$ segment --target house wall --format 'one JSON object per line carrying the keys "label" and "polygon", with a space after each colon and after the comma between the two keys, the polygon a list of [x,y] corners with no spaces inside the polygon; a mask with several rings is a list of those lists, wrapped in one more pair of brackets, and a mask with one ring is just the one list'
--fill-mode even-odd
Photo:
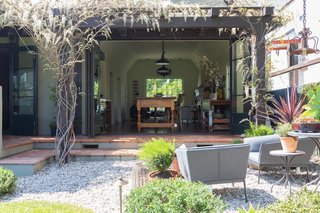
{"label": "house wall", "polygon": [[[280,29],[275,36],[277,38],[289,39],[293,39],[302,30],[303,26],[302,22],[303,8],[303,1],[299,0],[293,0],[286,8],[287,10],[292,12],[293,17],[292,21]],[[319,6],[319,0],[308,0],[306,3],[306,23],[307,27],[311,29],[312,35],[310,36],[315,36],[320,37],[320,32],[319,23],[320,19]],[[299,78],[298,86],[314,82],[319,82],[320,80],[319,69],[320,71],[320,64],[319,64],[308,67],[307,69],[298,70],[298,74]],[[290,66],[288,58],[288,54],[287,50],[281,50],[277,51],[271,51],[270,55],[274,66],[274,70],[276,71]],[[289,86],[289,74],[287,73],[282,75],[272,78],[273,89],[275,90],[285,88]],[[311,60],[319,57],[319,54],[311,54],[306,57],[302,56],[298,56],[298,63],[302,63],[305,61]],[[313,46],[313,42],[309,41],[309,46],[312,47]],[[318,49],[320,48],[318,45]]]}

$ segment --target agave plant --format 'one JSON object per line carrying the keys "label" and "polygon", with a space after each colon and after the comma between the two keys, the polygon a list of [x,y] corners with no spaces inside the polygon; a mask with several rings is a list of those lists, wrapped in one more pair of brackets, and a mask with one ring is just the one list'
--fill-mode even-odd
{"label": "agave plant", "polygon": [[273,111],[273,120],[277,123],[284,123],[282,124],[288,123],[292,123],[295,118],[299,117],[302,113],[304,109],[303,108],[304,102],[306,97],[302,94],[299,98],[297,95],[297,91],[296,88],[291,88],[290,93],[288,88],[287,90],[286,97],[286,99],[285,99],[279,95],[280,101],[276,100],[273,96],[272,103],[274,108]]}

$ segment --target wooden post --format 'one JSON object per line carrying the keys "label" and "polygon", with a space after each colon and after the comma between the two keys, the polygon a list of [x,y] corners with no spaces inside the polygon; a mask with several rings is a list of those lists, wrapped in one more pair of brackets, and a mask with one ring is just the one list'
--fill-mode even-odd
{"label": "wooden post", "polygon": [[141,108],[139,108],[137,109],[138,113],[138,120],[137,124],[138,132],[142,131],[141,130]]}
{"label": "wooden post", "polygon": [[252,65],[253,68],[252,79],[253,82],[257,81],[258,85],[257,88],[256,93],[258,97],[255,101],[259,104],[258,105],[255,110],[256,110],[255,118],[256,124],[261,124],[265,123],[265,118],[266,114],[264,96],[266,93],[266,85],[265,62],[265,34],[264,34],[262,29],[265,29],[265,23],[262,19],[261,23],[258,24],[254,26],[254,30],[255,34],[252,37],[253,44],[252,45],[252,52],[253,56]]}
{"label": "wooden post", "polygon": [[3,117],[2,108],[2,104],[3,106],[2,101],[3,101],[2,98],[2,86],[0,86],[0,148],[1,150],[3,146],[2,135],[2,118],[3,120],[2,115]]}

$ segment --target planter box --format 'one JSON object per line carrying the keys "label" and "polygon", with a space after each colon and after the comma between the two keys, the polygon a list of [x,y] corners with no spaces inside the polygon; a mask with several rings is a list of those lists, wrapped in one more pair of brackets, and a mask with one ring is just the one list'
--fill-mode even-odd
{"label": "planter box", "polygon": [[320,123],[293,123],[292,126],[294,131],[303,132],[301,133],[314,132],[320,132]]}

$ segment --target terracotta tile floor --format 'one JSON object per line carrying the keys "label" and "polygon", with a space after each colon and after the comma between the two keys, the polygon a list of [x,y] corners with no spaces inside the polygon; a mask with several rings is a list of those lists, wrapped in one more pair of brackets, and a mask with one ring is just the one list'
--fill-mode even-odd
{"label": "terracotta tile floor", "polygon": [[[148,135],[141,135],[134,134],[130,135],[100,135],[92,138],[81,136],[77,136],[76,143],[117,143],[115,142],[124,143],[142,143],[151,139],[152,138],[156,138],[161,137],[165,138],[169,140],[174,140],[178,143],[187,143],[191,142],[202,143],[231,143],[233,139],[241,137],[239,135],[223,134],[216,134],[194,135],[170,135],[166,134]],[[3,148],[5,149],[22,145],[40,142],[43,143],[54,143],[55,138],[51,137],[41,137],[19,136],[15,136],[7,135],[3,137]]]}

